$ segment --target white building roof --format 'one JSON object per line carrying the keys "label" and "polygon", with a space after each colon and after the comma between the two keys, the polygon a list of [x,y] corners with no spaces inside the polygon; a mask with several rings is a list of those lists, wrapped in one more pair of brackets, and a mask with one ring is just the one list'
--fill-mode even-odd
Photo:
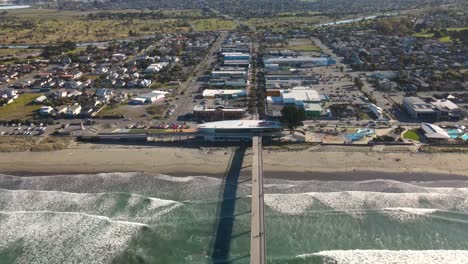
{"label": "white building roof", "polygon": [[168,92],[161,91],[157,90],[155,90],[148,93],[144,94],[138,96],[138,98],[142,98],[149,99],[156,97],[160,97],[159,96],[167,94]]}
{"label": "white building roof", "polygon": [[318,57],[302,56],[298,56],[296,57],[279,57],[269,58],[265,60],[265,64],[285,63],[290,62],[298,62],[296,63],[304,62],[323,63],[327,63],[328,61],[328,59],[323,57]]}
{"label": "white building roof", "polygon": [[244,89],[205,89],[203,92],[203,97],[212,97],[218,95],[229,95],[242,94],[246,94],[246,90]]}
{"label": "white building roof", "polygon": [[283,93],[283,99],[293,99],[296,101],[320,101],[321,99],[320,95],[319,94],[316,90],[305,87],[297,87],[290,90],[284,90]]}
{"label": "white building roof", "polygon": [[44,101],[48,98],[44,95],[42,95],[40,96],[34,100],[34,102],[39,103],[45,102]]}
{"label": "white building roof", "polygon": [[450,110],[455,110],[460,108],[454,103],[449,100],[437,100],[433,102],[430,103],[433,105],[439,108],[444,108]]}
{"label": "white building roof", "polygon": [[307,103],[309,104],[304,104],[304,109],[307,111],[316,111],[321,112],[322,110],[322,106],[320,104],[314,103]]}
{"label": "white building roof", "polygon": [[436,139],[449,139],[451,138],[447,132],[443,129],[436,125],[435,125],[428,123],[421,123],[421,126],[425,133],[425,135],[427,138]]}
{"label": "white building roof", "polygon": [[263,128],[279,128],[282,126],[277,122],[273,121],[255,120],[228,120],[226,121],[222,121],[206,123],[198,126],[200,128],[211,128],[240,129]]}

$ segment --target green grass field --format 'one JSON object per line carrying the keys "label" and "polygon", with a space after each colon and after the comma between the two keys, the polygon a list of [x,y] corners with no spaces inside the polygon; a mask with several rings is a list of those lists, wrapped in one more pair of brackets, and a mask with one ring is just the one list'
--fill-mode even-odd
{"label": "green grass field", "polygon": [[[434,33],[428,33],[426,30],[425,32],[421,32],[413,34],[414,37],[427,38],[432,38],[434,37]],[[448,43],[452,42],[452,40],[450,36],[448,36],[437,39],[441,42]],[[446,27],[447,31],[456,31],[467,30],[468,28],[468,27],[459,27],[455,28],[447,28]]]}
{"label": "green grass field", "polygon": [[36,49],[14,49],[0,48],[0,57],[8,56],[13,55],[23,54],[28,53],[33,53],[40,52],[40,50]]}
{"label": "green grass field", "polygon": [[[50,9],[27,9],[9,10],[7,17],[0,22],[0,26],[1,44],[45,44],[68,41],[80,42],[99,41],[128,38],[130,29],[139,36],[151,35],[157,32],[178,32],[191,30],[188,26],[183,24],[180,19],[171,18],[161,19],[99,19],[91,20],[86,16],[92,13],[96,13],[96,11],[87,12],[71,11],[61,11]],[[201,12],[196,10],[190,12],[182,10],[180,11],[163,11],[170,15],[178,16],[183,15],[193,19],[201,17]],[[137,10],[111,10],[106,12],[118,13],[141,12]]]}
{"label": "green grass field", "polygon": [[237,28],[237,24],[233,21],[227,20],[222,20],[214,18],[209,18],[211,19],[202,19],[194,20],[191,22],[192,26],[195,31],[207,31],[226,30],[233,30]]}
{"label": "green grass field", "polygon": [[313,45],[299,45],[297,46],[287,46],[286,49],[287,49],[300,52],[300,51],[307,52],[320,51],[322,50],[318,47]]}
{"label": "green grass field", "polygon": [[418,133],[414,130],[409,130],[407,131],[403,134],[403,138],[415,141],[419,141],[420,139],[420,137]]}
{"label": "green grass field", "polygon": [[312,15],[310,16],[297,16],[299,17],[291,16],[292,17],[287,16],[283,17],[265,18],[251,18],[246,22],[249,26],[254,27],[260,29],[266,29],[273,32],[286,32],[292,28],[297,28],[301,27],[306,28],[312,28],[319,23],[327,18],[326,16],[316,15]]}
{"label": "green grass field", "polygon": [[19,119],[24,120],[33,118],[34,113],[42,106],[32,104],[33,100],[34,100],[43,94],[22,94],[12,103],[0,108],[0,120],[10,120]]}
{"label": "green grass field", "polygon": [[123,109],[122,105],[116,104],[109,104],[107,105],[106,105],[104,109],[103,109],[98,113],[96,117],[116,116],[122,116],[126,114],[125,111],[126,113],[125,109]]}

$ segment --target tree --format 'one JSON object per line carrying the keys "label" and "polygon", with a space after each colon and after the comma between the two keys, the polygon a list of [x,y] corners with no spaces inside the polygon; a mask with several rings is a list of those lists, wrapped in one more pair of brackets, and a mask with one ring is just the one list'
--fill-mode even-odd
{"label": "tree", "polygon": [[354,80],[354,84],[358,89],[362,89],[362,88],[364,85],[363,81],[358,77],[355,77]]}
{"label": "tree", "polygon": [[381,20],[376,23],[376,29],[380,34],[387,35],[391,34],[393,32],[393,28],[390,22],[386,20]]}
{"label": "tree", "polygon": [[287,124],[291,134],[295,131],[297,127],[301,126],[306,117],[304,109],[300,108],[295,105],[287,105],[286,107],[285,105],[281,111],[282,115],[282,121]]}

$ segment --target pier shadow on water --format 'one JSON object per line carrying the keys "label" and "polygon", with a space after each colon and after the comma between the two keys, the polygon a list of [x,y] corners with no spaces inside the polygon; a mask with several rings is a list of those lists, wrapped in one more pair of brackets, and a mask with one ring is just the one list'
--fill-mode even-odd
{"label": "pier shadow on water", "polygon": [[[213,246],[212,263],[232,263],[237,259],[230,259],[230,252],[231,240],[239,236],[239,234],[233,234],[233,228],[236,215],[235,213],[237,197],[237,188],[238,190],[240,171],[241,171],[246,148],[244,145],[238,147],[232,156],[226,172],[223,183],[223,190],[221,198],[221,203],[218,209],[218,220],[216,228],[215,226],[216,237]],[[250,234],[250,232],[245,232],[246,234]]]}

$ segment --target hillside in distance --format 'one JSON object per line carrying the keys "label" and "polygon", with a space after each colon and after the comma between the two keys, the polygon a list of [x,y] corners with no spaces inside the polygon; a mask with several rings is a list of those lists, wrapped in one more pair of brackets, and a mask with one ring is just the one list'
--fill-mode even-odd
{"label": "hillside in distance", "polygon": [[241,17],[268,16],[273,16],[279,13],[300,13],[319,12],[333,14],[349,14],[373,12],[386,12],[419,8],[440,6],[445,5],[458,6],[466,8],[468,5],[468,1],[462,0],[378,0],[374,1],[364,0],[169,0],[97,0],[93,1],[73,0],[48,0],[44,1],[30,0],[18,0],[13,2],[19,4],[37,4],[38,2],[45,7],[72,10],[97,10],[124,9],[148,9],[152,10],[171,9],[192,9],[213,8],[223,13]]}

